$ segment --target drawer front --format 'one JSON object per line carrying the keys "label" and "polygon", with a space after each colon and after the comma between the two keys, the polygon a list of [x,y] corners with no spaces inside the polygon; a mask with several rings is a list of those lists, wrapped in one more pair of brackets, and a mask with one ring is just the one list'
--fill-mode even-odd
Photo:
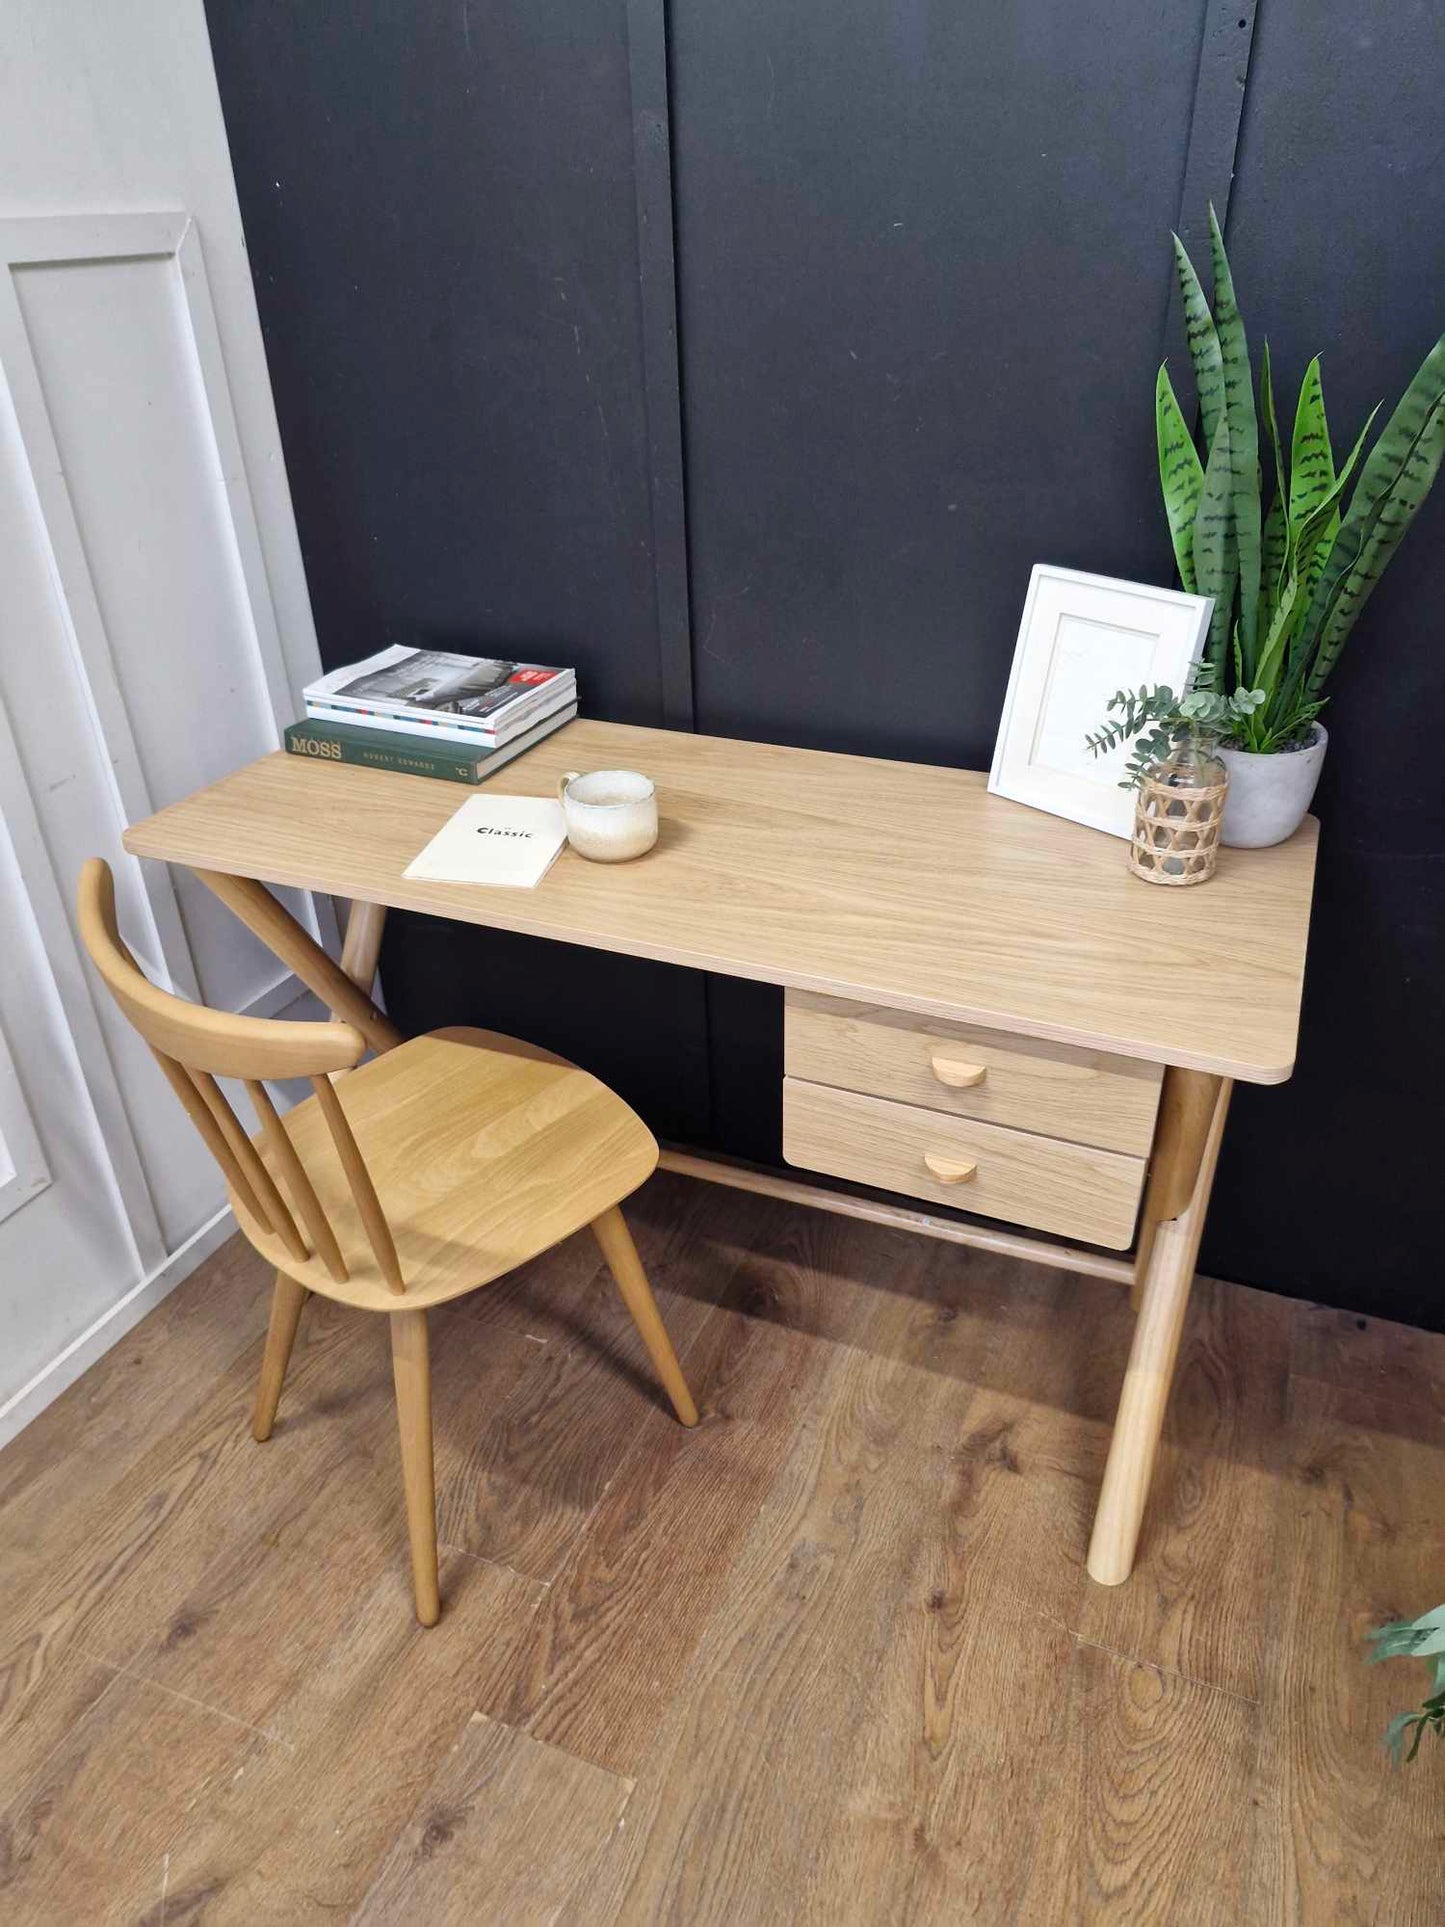
{"label": "drawer front", "polygon": [[790,991],[785,1006],[785,1070],[791,1076],[1115,1151],[1145,1155],[1150,1147],[1163,1074],[1160,1066],[988,1029],[948,1023],[882,1007]]}
{"label": "drawer front", "polygon": [[787,1077],[783,1087],[784,1157],[789,1164],[920,1199],[1111,1248],[1124,1249],[1132,1240],[1146,1165],[1146,1160]]}

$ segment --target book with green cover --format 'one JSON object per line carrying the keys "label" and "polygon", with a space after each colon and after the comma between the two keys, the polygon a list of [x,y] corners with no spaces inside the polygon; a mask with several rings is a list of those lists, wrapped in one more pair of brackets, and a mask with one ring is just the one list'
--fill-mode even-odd
{"label": "book with green cover", "polygon": [[556,711],[498,748],[483,751],[466,744],[428,739],[368,727],[308,719],[289,725],[284,732],[285,751],[318,762],[334,762],[372,767],[396,773],[418,775],[475,786],[578,714],[575,702]]}

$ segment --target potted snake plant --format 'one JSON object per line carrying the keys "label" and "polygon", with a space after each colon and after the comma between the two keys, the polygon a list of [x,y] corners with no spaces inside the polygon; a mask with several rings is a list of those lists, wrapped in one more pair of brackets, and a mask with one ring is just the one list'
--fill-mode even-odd
{"label": "potted snake plant", "polygon": [[1326,416],[1318,356],[1305,369],[1287,449],[1277,420],[1268,345],[1263,344],[1257,388],[1221,232],[1211,205],[1212,305],[1177,234],[1174,247],[1198,402],[1202,453],[1162,365],[1155,386],[1160,482],[1181,583],[1186,590],[1215,597],[1204,661],[1209,684],[1225,698],[1251,691],[1217,748],[1231,775],[1220,835],[1227,845],[1257,847],[1282,841],[1298,827],[1313,797],[1328,739],[1322,721],[1328,682],[1361,610],[1429,490],[1445,452],[1445,335],[1431,349],[1366,458],[1361,459],[1378,407],[1337,466]]}

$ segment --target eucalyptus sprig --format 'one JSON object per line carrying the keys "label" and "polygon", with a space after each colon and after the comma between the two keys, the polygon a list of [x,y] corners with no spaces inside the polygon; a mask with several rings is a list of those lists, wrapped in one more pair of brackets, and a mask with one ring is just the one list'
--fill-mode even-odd
{"label": "eucalyptus sprig", "polygon": [[[1431,1730],[1445,1739],[1445,1604],[1410,1622],[1393,1622],[1373,1630],[1368,1636],[1376,1648],[1370,1655],[1371,1664],[1391,1657],[1412,1657],[1425,1660],[1430,1666],[1432,1691],[1417,1711],[1401,1713],[1391,1721],[1384,1737],[1398,1765],[1401,1758],[1413,1762],[1425,1733]],[[1406,1752],[1406,1735],[1412,1735]]]}
{"label": "eucalyptus sprig", "polygon": [[1136,790],[1150,767],[1170,756],[1183,741],[1201,746],[1236,736],[1268,698],[1263,690],[1238,688],[1226,694],[1219,689],[1217,671],[1204,662],[1196,667],[1187,692],[1180,698],[1168,685],[1119,690],[1106,704],[1110,714],[1098,731],[1086,734],[1085,745],[1095,757],[1109,753],[1123,743],[1132,741],[1134,749],[1119,787]]}

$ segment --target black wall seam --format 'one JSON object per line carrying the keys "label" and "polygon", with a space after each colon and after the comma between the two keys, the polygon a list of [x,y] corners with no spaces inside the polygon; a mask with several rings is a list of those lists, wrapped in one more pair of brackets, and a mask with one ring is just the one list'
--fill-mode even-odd
{"label": "black wall seam", "polygon": [[[1247,88],[1258,0],[1206,0],[1199,56],[1186,148],[1176,229],[1198,266],[1201,252],[1207,253],[1207,208],[1212,202],[1222,230],[1226,228],[1236,154]],[[1163,359],[1184,340],[1182,300],[1171,260],[1159,358]]]}
{"label": "black wall seam", "polygon": [[631,100],[644,396],[651,517],[652,551],[662,722],[671,729],[695,728],[682,433],[669,92],[664,0],[627,0],[628,65]]}

